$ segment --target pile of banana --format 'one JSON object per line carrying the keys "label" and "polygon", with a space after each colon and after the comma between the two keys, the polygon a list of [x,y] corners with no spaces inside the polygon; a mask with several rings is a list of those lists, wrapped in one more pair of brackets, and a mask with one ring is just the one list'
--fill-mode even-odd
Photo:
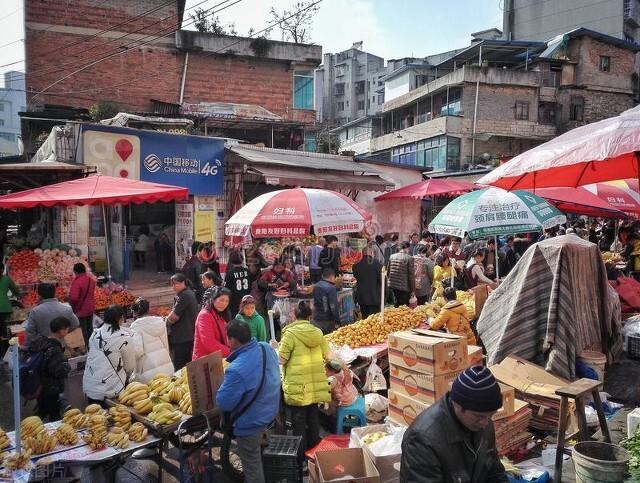
{"label": "pile of banana", "polygon": [[46,430],[41,419],[37,416],[31,416],[22,420],[20,428],[20,432],[21,438],[24,442],[28,438],[35,437],[42,433],[46,432]]}
{"label": "pile of banana", "polygon": [[0,428],[0,451],[1,451],[10,446],[11,443],[5,431]]}
{"label": "pile of banana", "polygon": [[161,403],[154,405],[153,410],[147,417],[158,424],[163,425],[169,425],[174,424],[180,421],[182,417],[182,414],[174,409],[173,405],[169,403]]}
{"label": "pile of banana", "polygon": [[126,430],[121,427],[114,426],[107,436],[107,441],[108,445],[116,448],[123,449],[128,447],[130,442],[128,434]]}
{"label": "pile of banana", "polygon": [[[11,453],[5,457],[4,462],[5,470],[9,472],[13,472],[19,469],[24,469],[28,468],[32,454],[30,450],[26,449],[20,453]],[[11,477],[7,474],[7,478]]]}
{"label": "pile of banana", "polygon": [[[150,397],[147,397],[138,401],[133,404],[133,408],[139,413],[145,415],[151,412],[153,408],[154,403]],[[153,398],[156,399],[158,398]]]}
{"label": "pile of banana", "polygon": [[135,402],[143,400],[148,398],[150,390],[149,386],[136,381],[127,385],[125,389],[120,393],[119,398],[119,403],[129,406],[133,406]]}
{"label": "pile of banana", "polygon": [[147,429],[141,422],[137,422],[132,424],[128,431],[128,436],[130,441],[137,443],[137,442],[141,442],[145,440],[148,433]]}
{"label": "pile of banana", "polygon": [[85,428],[89,425],[90,416],[82,413],[79,409],[74,408],[65,412],[62,419],[63,423],[69,424],[72,428],[79,429]]}
{"label": "pile of banana", "polygon": [[131,427],[131,414],[129,410],[126,406],[122,405],[118,405],[110,408],[108,413],[112,423],[117,427],[127,430]]}
{"label": "pile of banana", "polygon": [[106,411],[100,405],[96,404],[91,404],[87,406],[86,407],[84,413],[84,414],[88,416],[92,416],[97,414],[106,415]]}
{"label": "pile of banana", "polygon": [[170,388],[172,381],[171,376],[165,374],[159,373],[154,376],[148,384],[149,390],[153,395],[160,396],[166,393]]}
{"label": "pile of banana", "polygon": [[83,437],[84,442],[89,445],[92,450],[102,449],[105,445],[106,432],[101,429],[94,430],[90,429]]}
{"label": "pile of banana", "polygon": [[65,446],[70,446],[78,443],[78,436],[76,430],[70,425],[66,423],[62,423],[55,431],[55,436],[59,443]]}
{"label": "pile of banana", "polygon": [[45,430],[32,436],[22,438],[24,448],[31,451],[32,453],[37,455],[51,452],[58,444],[57,438]]}
{"label": "pile of banana", "polygon": [[192,405],[190,393],[187,390],[179,402],[179,408],[183,413],[188,415],[192,415]]}

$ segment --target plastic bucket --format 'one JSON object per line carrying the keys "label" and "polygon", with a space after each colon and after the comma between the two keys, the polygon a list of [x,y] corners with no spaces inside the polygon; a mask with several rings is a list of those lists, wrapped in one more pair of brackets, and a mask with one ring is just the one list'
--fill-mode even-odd
{"label": "plastic bucket", "polygon": [[597,373],[599,381],[604,382],[605,374],[605,367],[607,360],[606,356],[603,353],[594,351],[584,351],[579,355],[578,360],[593,369]]}
{"label": "plastic bucket", "polygon": [[598,442],[582,442],[575,445],[572,455],[575,469],[577,483],[623,482],[627,474],[627,468],[630,456],[628,451],[619,446],[611,444]]}

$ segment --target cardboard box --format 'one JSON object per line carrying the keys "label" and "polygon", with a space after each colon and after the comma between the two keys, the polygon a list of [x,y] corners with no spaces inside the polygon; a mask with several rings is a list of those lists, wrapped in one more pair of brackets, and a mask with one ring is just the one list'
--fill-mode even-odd
{"label": "cardboard box", "polygon": [[380,476],[375,466],[362,448],[349,448],[343,449],[316,452],[316,465],[320,483],[336,482],[341,481],[347,483],[380,483]]}
{"label": "cardboard box", "polygon": [[194,416],[198,414],[212,410],[215,406],[216,393],[222,382],[224,373],[223,374],[222,356],[218,351],[195,360],[186,365],[187,375],[192,404],[192,412]]}
{"label": "cardboard box", "polygon": [[493,418],[494,420],[499,419],[513,415],[515,411],[515,388],[499,383],[501,391],[502,401],[502,407],[494,414]]}
{"label": "cardboard box", "polygon": [[483,353],[482,347],[473,345],[468,345],[467,348],[468,357],[468,361],[469,367],[480,366],[485,366],[485,357]]}
{"label": "cardboard box", "polygon": [[86,353],[86,350],[84,338],[82,331],[80,327],[70,330],[67,335],[64,337],[65,355],[67,359],[74,357],[77,357]]}
{"label": "cardboard box", "polygon": [[419,329],[404,331],[390,334],[388,339],[389,355],[389,362],[393,364],[424,373],[438,375],[459,372],[468,366],[467,343],[466,338],[451,334]]}
{"label": "cardboard box", "polygon": [[390,364],[390,388],[396,393],[410,397],[428,404],[433,404],[444,396],[450,390],[452,382],[458,377],[458,372],[436,376],[432,374],[421,373],[395,364]]}
{"label": "cardboard box", "polygon": [[381,483],[399,483],[400,473],[401,449],[399,446],[397,453],[390,454],[382,456],[376,456],[362,440],[368,434],[378,432],[384,432],[390,434],[395,430],[400,432],[395,436],[399,438],[399,444],[401,440],[405,428],[397,426],[392,423],[383,424],[371,425],[364,427],[352,429],[350,435],[350,447],[362,448],[372,461],[380,474],[380,479]]}
{"label": "cardboard box", "polygon": [[429,404],[423,402],[396,392],[391,389],[388,391],[389,405],[389,419],[394,422],[403,426],[408,426],[413,422],[416,417],[430,406]]}
{"label": "cardboard box", "polygon": [[312,483],[319,483],[319,477],[315,460],[308,460],[309,482]]}

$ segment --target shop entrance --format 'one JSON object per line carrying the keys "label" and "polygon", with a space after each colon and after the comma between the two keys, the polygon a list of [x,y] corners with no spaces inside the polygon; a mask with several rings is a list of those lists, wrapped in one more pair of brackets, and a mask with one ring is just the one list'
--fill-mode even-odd
{"label": "shop entrance", "polygon": [[148,274],[173,274],[175,269],[175,257],[174,253],[175,241],[175,202],[164,203],[160,202],[151,204],[130,205],[126,207],[124,222],[126,229],[127,262],[129,269],[127,278],[131,279],[148,278]]}

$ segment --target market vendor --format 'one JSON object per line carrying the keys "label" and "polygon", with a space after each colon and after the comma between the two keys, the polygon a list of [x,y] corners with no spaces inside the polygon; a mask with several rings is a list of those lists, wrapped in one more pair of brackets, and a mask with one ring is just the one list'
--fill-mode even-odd
{"label": "market vendor", "polygon": [[279,258],[274,261],[271,269],[263,273],[258,283],[259,287],[266,293],[265,297],[266,306],[269,310],[273,305],[274,301],[274,292],[279,291],[285,291],[289,292],[295,288],[295,280],[293,274],[285,268],[283,259]]}
{"label": "market vendor", "polygon": [[468,345],[476,345],[476,338],[474,334],[467,314],[467,310],[464,304],[458,301],[455,287],[447,287],[444,291],[444,297],[447,302],[435,318],[431,323],[431,330],[439,330],[445,327],[449,333],[461,336],[467,338]]}
{"label": "market vendor", "polygon": [[322,269],[329,268],[333,269],[335,274],[339,276],[340,272],[341,252],[338,246],[338,238],[332,235],[325,237],[327,244],[327,246],[321,251],[319,263]]}
{"label": "market vendor", "polygon": [[174,366],[177,371],[191,361],[195,328],[195,321],[198,315],[199,310],[199,306],[194,293],[187,285],[187,280],[184,274],[178,273],[171,276],[171,284],[176,295],[171,313],[167,316],[166,321],[169,331],[169,343],[172,353]]}
{"label": "market vendor", "polygon": [[322,280],[314,285],[313,294],[313,323],[316,327],[320,328],[325,335],[333,332],[340,320],[338,297],[337,296],[337,290],[335,283],[336,275],[332,268],[324,268],[322,275]]}
{"label": "market vendor", "polygon": [[491,418],[502,405],[502,399],[499,385],[489,369],[482,366],[467,368],[453,383],[451,391],[441,400],[424,411],[417,417],[405,433],[402,444],[400,479],[403,483],[445,483],[454,482],[499,483],[509,481],[498,456],[495,445],[495,433]]}
{"label": "market vendor", "polygon": [[380,261],[374,257],[375,250],[379,252],[378,246],[374,243],[367,246],[363,249],[363,258],[353,266],[353,273],[357,283],[357,295],[361,313],[363,318],[367,318],[369,315],[377,313],[380,308],[381,299],[382,269],[382,265]]}

